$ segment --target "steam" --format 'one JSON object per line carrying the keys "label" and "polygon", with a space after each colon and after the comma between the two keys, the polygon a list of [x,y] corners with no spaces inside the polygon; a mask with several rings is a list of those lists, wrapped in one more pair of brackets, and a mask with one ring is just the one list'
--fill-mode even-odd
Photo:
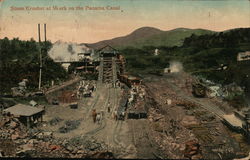
{"label": "steam", "polygon": [[72,53],[71,54],[71,55],[75,54],[75,52],[72,46],[72,44],[69,44],[68,47],[68,52]]}
{"label": "steam", "polygon": [[57,42],[53,44],[53,46],[48,53],[51,58],[55,61],[57,62],[74,61],[78,61],[79,59],[78,53],[82,53],[89,50],[85,45],[77,45],[79,44],[68,42],[70,43],[59,41],[57,41]]}
{"label": "steam", "polygon": [[170,65],[169,69],[170,67],[170,72],[173,73],[178,72],[182,72],[183,70],[183,66],[181,62],[176,61],[172,61],[171,60]]}

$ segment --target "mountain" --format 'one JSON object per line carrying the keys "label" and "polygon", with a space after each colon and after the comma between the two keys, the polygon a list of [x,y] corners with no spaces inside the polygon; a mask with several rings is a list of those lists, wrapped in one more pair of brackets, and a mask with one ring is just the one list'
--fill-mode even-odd
{"label": "mountain", "polygon": [[143,27],[134,31],[128,35],[111,39],[109,40],[104,40],[96,43],[90,44],[86,44],[90,47],[95,48],[100,48],[106,45],[110,45],[115,47],[126,46],[133,43],[134,42],[140,41],[142,39],[147,39],[154,35],[160,34],[164,32],[165,31],[160,30],[156,28],[150,27]]}
{"label": "mountain", "polygon": [[215,33],[212,31],[201,29],[194,29],[178,28],[173,30],[167,31],[163,31],[159,29],[151,27],[143,27],[134,31],[128,35],[98,42],[97,43],[87,44],[89,47],[94,48],[100,48],[106,45],[110,45],[119,48],[131,47],[140,48],[144,46],[181,46],[185,38],[190,36],[193,34],[199,35]]}

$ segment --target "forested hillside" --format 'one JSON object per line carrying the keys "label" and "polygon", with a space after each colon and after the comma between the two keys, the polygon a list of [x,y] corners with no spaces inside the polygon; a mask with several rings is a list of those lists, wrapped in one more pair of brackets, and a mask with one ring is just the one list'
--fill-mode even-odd
{"label": "forested hillside", "polygon": [[[28,86],[30,90],[34,89],[38,87],[39,67],[39,46],[37,42],[32,39],[28,41],[22,41],[16,38],[9,40],[8,38],[0,39],[0,83],[0,91],[2,95],[5,92],[9,92],[11,87],[17,86],[19,82],[23,79],[29,79]],[[49,50],[52,45],[49,41],[41,44],[42,48],[43,65],[42,80],[43,85],[45,85],[51,81],[52,79],[57,80],[61,79],[62,80],[67,78],[66,72],[60,65],[55,63],[47,54],[46,50]]]}
{"label": "forested hillside", "polygon": [[[243,86],[247,86],[249,82],[250,72],[250,61],[237,61],[237,56],[239,52],[250,51],[250,28],[244,28],[240,29],[236,29],[225,32],[196,36],[198,35],[193,34],[189,37],[185,39],[183,45],[179,47],[175,46],[176,47],[157,46],[159,47],[152,46],[148,46],[141,49],[133,48],[128,48],[121,50],[127,59],[127,67],[128,71],[135,73],[147,74],[150,73],[159,74],[163,72],[164,68],[169,66],[169,62],[174,61],[178,61],[182,63],[184,67],[184,70],[193,74],[201,76],[222,84],[228,84],[233,82],[237,82],[238,84]],[[154,56],[154,51],[158,47],[160,55]],[[228,68],[224,70],[219,69],[222,65]]]}
{"label": "forested hillside", "polygon": [[115,38],[108,40],[106,40],[91,44],[87,44],[87,45],[96,49],[101,48],[107,45],[110,45],[119,49],[123,49],[129,47],[131,47],[141,49],[146,46],[156,46],[154,47],[162,46],[166,46],[170,47],[175,46],[180,46],[182,45],[185,38],[190,36],[193,34],[198,35],[211,34],[216,32],[202,29],[197,29],[179,28],[167,31],[163,31],[156,28],[150,27],[142,27],[125,36]]}

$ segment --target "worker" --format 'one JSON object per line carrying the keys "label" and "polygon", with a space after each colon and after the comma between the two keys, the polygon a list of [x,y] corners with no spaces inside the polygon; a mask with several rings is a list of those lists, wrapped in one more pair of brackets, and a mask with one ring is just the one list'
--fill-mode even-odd
{"label": "worker", "polygon": [[97,117],[96,109],[93,109],[92,114],[94,124],[96,121],[96,115]]}
{"label": "worker", "polygon": [[97,123],[100,124],[101,116],[101,114],[99,112],[96,117]]}
{"label": "worker", "polygon": [[100,112],[102,118],[104,115],[104,110],[102,108]]}
{"label": "worker", "polygon": [[110,102],[108,102],[108,113],[110,113]]}
{"label": "worker", "polygon": [[122,114],[122,119],[125,120],[125,111],[122,111],[121,116]]}
{"label": "worker", "polygon": [[117,122],[118,117],[116,109],[114,112],[114,118]]}

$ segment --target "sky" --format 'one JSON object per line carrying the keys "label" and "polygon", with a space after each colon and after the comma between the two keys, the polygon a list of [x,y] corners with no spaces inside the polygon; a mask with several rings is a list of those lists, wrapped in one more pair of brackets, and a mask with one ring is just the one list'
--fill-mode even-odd
{"label": "sky", "polygon": [[[37,25],[47,23],[47,38],[53,42],[60,40],[66,42],[91,43],[126,35],[141,27],[149,26],[164,30],[169,30],[177,28],[192,28],[190,29],[201,28],[216,31],[222,31],[230,29],[244,27],[242,28],[250,27],[250,0],[0,0],[0,38],[7,37],[11,39],[15,37],[24,40],[28,40],[31,38],[38,40]],[[75,10],[80,7],[83,10]],[[111,11],[111,7],[116,8]],[[65,10],[55,10],[61,8]]]}

